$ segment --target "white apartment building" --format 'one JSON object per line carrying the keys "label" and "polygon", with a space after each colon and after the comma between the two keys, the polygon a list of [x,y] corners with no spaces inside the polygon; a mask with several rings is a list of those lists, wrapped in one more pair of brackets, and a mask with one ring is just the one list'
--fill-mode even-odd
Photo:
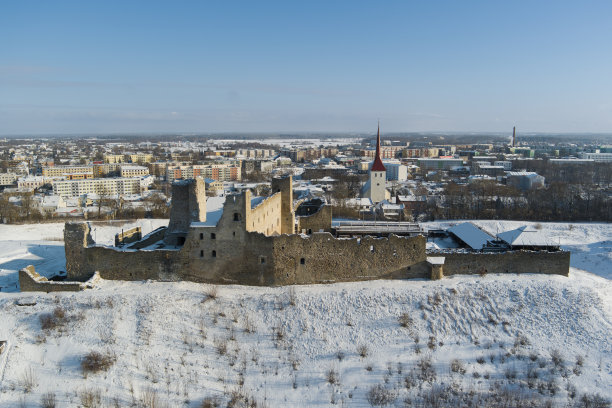
{"label": "white apartment building", "polygon": [[57,166],[43,167],[42,172],[42,176],[47,177],[55,177],[67,175],[72,174],[90,174],[93,178],[93,166],[74,166],[68,165],[66,166]]}
{"label": "white apartment building", "polygon": [[120,167],[120,176],[123,177],[142,177],[148,175],[149,175],[149,170],[147,167],[141,166],[134,166],[124,165]]}
{"label": "white apartment building", "polygon": [[13,173],[0,173],[0,186],[5,186],[12,185],[17,181],[18,175]]}
{"label": "white apartment building", "polygon": [[389,180],[396,181],[394,180],[401,181],[406,181],[408,173],[407,166],[401,164],[397,162],[383,162],[386,169],[386,179]]}
{"label": "white apartment building", "polygon": [[582,152],[584,153],[579,153],[580,160],[581,159],[588,159],[593,160],[596,162],[612,162],[612,153],[590,153]]}
{"label": "white apartment building", "polygon": [[141,178],[101,178],[99,179],[71,180],[62,180],[53,182],[53,194],[63,197],[76,197],[91,193],[106,195],[140,194],[141,190]]}
{"label": "white apartment building", "polygon": [[505,169],[504,170],[508,171],[512,170],[512,162],[510,161],[494,161],[494,166],[501,166]]}

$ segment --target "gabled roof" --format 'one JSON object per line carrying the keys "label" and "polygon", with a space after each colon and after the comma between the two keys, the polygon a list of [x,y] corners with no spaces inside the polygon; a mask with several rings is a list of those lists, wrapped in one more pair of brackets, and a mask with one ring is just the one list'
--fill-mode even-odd
{"label": "gabled roof", "polygon": [[532,247],[543,246],[554,246],[550,239],[541,232],[530,226],[525,225],[514,230],[508,231],[498,234],[499,239],[500,239],[512,246],[528,246]]}
{"label": "gabled roof", "polygon": [[466,244],[473,249],[482,249],[486,245],[488,241],[494,240],[494,237],[483,231],[470,222],[466,222],[453,226],[447,230],[454,235]]}

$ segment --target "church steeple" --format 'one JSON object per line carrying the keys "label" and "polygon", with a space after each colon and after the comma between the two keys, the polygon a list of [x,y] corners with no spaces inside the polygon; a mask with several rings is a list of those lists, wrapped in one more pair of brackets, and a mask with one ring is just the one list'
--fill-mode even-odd
{"label": "church steeple", "polygon": [[380,157],[380,126],[378,123],[377,140],[376,149],[376,153],[373,165],[372,166],[371,171],[386,171],[386,169],[384,166]]}

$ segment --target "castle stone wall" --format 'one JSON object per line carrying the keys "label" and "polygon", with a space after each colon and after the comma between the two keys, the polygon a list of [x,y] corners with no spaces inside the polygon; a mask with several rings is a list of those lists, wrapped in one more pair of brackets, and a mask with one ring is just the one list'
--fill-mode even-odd
{"label": "castle stone wall", "polygon": [[118,246],[124,244],[132,243],[138,241],[142,239],[142,232],[141,227],[135,227],[122,232],[115,235],[115,246]]}
{"label": "castle stone wall", "polygon": [[[569,271],[569,252],[535,252],[517,251],[501,253],[443,253],[444,263],[427,262],[426,239],[422,236],[377,238],[368,236],[361,238],[336,238],[327,232],[316,232],[331,226],[331,207],[323,207],[318,213],[298,219],[300,229],[312,230],[312,235],[293,234],[295,215],[293,209],[291,177],[272,180],[273,194],[251,209],[251,193],[247,190],[242,195],[227,196],[221,217],[216,226],[205,225],[205,200],[202,179],[182,181],[173,185],[173,202],[169,227],[153,232],[143,242],[122,248],[94,246],[88,223],[66,223],[65,237],[68,280],[85,281],[97,271],[104,279],[173,281],[180,280],[223,284],[228,283],[251,285],[281,285],[405,278],[440,278],[444,275],[484,273],[545,273],[567,275]],[[163,238],[167,247],[154,250],[137,250],[154,244]]]}
{"label": "castle stone wall", "polygon": [[329,232],[331,228],[332,218],[332,211],[331,206],[325,205],[320,208],[318,212],[308,216],[302,216],[298,217],[298,232],[304,233],[321,232]]}
{"label": "castle stone wall", "polygon": [[34,266],[31,265],[27,267],[19,270],[19,278],[20,290],[23,292],[35,291],[40,292],[44,292],[73,291],[71,292],[82,290],[80,283],[76,282],[61,282],[49,281],[44,277],[38,274],[35,270]]}
{"label": "castle stone wall", "polygon": [[280,234],[282,229],[281,224],[281,194],[277,193],[265,199],[254,208],[251,210],[250,201],[250,192],[247,191],[246,194],[248,198],[246,210],[246,230],[252,232],[258,232],[267,235],[271,235]]}
{"label": "castle stone wall", "polygon": [[66,261],[67,280],[84,281],[88,279],[94,272],[88,268],[84,269],[81,266],[86,264],[85,259],[85,255],[89,250],[86,248],[94,244],[93,238],[91,236],[89,224],[85,222],[69,222],[65,224],[64,233],[64,238]]}
{"label": "castle stone wall", "polygon": [[274,285],[353,281],[388,278],[422,278],[429,277],[429,269],[425,263],[425,247],[426,239],[422,236],[405,238],[392,235],[388,238],[365,237],[361,239],[337,239],[328,233],[315,233],[310,236],[292,235],[283,235],[274,239]]}
{"label": "castle stone wall", "polygon": [[282,178],[276,178],[272,179],[271,186],[273,193],[279,193],[280,191],[282,197],[281,208],[281,234],[291,234],[295,233],[295,215],[293,205],[293,199],[292,176]]}
{"label": "castle stone wall", "polygon": [[570,265],[570,253],[565,251],[550,252],[538,251],[510,251],[501,253],[444,253],[445,260],[443,268],[443,272],[445,276],[460,274],[499,273],[526,273],[555,274],[568,276]]}

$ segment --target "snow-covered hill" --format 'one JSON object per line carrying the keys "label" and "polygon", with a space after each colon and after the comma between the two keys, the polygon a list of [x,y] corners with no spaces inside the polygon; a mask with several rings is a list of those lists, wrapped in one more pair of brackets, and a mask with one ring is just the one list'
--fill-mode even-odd
{"label": "snow-covered hill", "polygon": [[[44,396],[53,393],[58,407],[82,406],[98,397],[105,406],[199,406],[209,397],[225,406],[239,395],[257,401],[258,406],[278,407],[369,406],[373,404],[428,406],[444,400],[440,406],[490,405],[493,394],[499,403],[514,398],[514,407],[528,400],[563,406],[580,403],[582,396],[612,398],[612,255],[610,249],[612,230],[609,224],[540,224],[543,232],[560,235],[562,246],[573,249],[570,277],[535,275],[458,276],[437,281],[383,281],[271,288],[175,283],[102,281],[98,287],[81,293],[23,294],[10,289],[19,268],[33,262],[41,273],[51,274],[63,268],[62,226],[54,223],[35,226],[0,226],[0,340],[9,340],[8,348],[0,357],[0,407],[39,406]],[[84,376],[82,361],[91,352],[101,353],[94,365],[110,367]],[[516,223],[481,221],[477,224],[493,233],[514,228]],[[110,243],[112,230],[98,227],[95,239]],[[34,306],[18,306],[27,299],[37,301]],[[158,226],[145,225],[145,232]]]}

